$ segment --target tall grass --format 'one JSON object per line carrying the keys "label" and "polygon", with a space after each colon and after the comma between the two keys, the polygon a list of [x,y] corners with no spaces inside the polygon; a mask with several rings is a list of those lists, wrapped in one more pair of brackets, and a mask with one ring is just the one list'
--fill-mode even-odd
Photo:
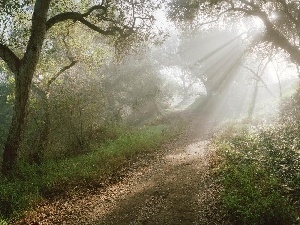
{"label": "tall grass", "polygon": [[[166,126],[159,125],[147,127],[133,132],[124,133],[114,140],[98,146],[94,144],[91,151],[84,154],[57,160],[53,160],[46,162],[40,166],[23,164],[17,177],[12,180],[7,180],[1,177],[0,184],[0,218],[8,219],[18,215],[25,209],[36,204],[46,196],[65,190],[69,190],[78,185],[85,185],[97,183],[118,172],[128,161],[136,158],[140,154],[149,152],[154,150],[167,140],[173,137],[175,131]],[[4,220],[0,220],[0,223],[6,224]]]}

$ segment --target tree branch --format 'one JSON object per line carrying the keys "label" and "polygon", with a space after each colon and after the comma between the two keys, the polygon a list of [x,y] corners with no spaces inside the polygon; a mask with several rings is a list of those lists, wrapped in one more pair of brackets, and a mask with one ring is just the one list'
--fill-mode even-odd
{"label": "tree branch", "polygon": [[224,11],[219,13],[216,19],[215,19],[205,22],[199,24],[198,27],[204,26],[204,25],[213,23],[218,21],[222,15],[232,10],[233,9],[228,9]]}
{"label": "tree branch", "polygon": [[67,70],[74,66],[78,61],[72,61],[70,64],[64,67],[49,79],[46,86],[46,90],[44,90],[37,85],[39,84],[33,83],[32,86],[32,90],[38,94],[38,95],[42,95],[46,99],[49,94],[49,92],[51,84],[63,73]]}
{"label": "tree branch", "polygon": [[[78,21],[85,25],[91,29],[101,34],[106,35],[114,35],[116,32],[123,33],[123,30],[120,28],[116,26],[109,28],[106,30],[102,29],[85,19],[84,16],[86,14],[81,14],[77,12],[66,12],[57,15],[49,19],[46,23],[46,29],[48,30],[56,24],[61,22],[69,20],[73,20],[74,22]],[[104,18],[106,17],[100,17],[104,20],[109,21]]]}
{"label": "tree branch", "polygon": [[[21,59],[22,69],[23,73],[25,73],[24,77],[20,79],[20,82],[28,82],[28,86],[31,83],[33,75],[35,72],[36,66],[39,60],[46,33],[46,28],[45,24],[47,20],[47,16],[50,5],[51,0],[36,0],[34,6],[34,11],[32,15],[32,19],[31,32],[23,58]],[[25,85],[20,85],[23,86]]]}
{"label": "tree branch", "polygon": [[11,71],[15,74],[17,74],[20,64],[20,60],[12,50],[5,45],[1,43],[0,44],[0,58],[2,58],[6,64],[7,64]]}
{"label": "tree branch", "polygon": [[[117,22],[105,16],[107,11],[107,7],[106,7],[101,4],[102,5],[97,5],[93,6],[87,10],[87,12],[82,14],[78,12],[65,12],[57,15],[49,19],[46,23],[46,29],[48,30],[56,24],[62,22],[69,20],[73,20],[75,22],[77,21],[85,25],[91,29],[101,34],[106,35],[113,35],[117,32],[118,32],[123,35],[123,30],[119,27],[115,25],[118,23]],[[103,15],[99,15],[99,19],[113,23],[115,26],[111,27],[106,30],[102,29],[94,24],[90,22],[86,19],[92,12],[99,9],[104,11]]]}
{"label": "tree branch", "polygon": [[90,15],[93,11],[101,9],[99,10],[103,10],[106,14],[107,10],[107,7],[105,7],[102,5],[96,5],[92,6],[92,7],[88,9],[86,13],[82,14],[83,17],[86,17]]}
{"label": "tree branch", "polygon": [[259,9],[259,7],[252,2],[245,0],[241,0],[241,2],[248,6],[252,7],[253,10],[247,10],[243,8],[233,8],[230,10],[234,11],[238,11],[243,12],[249,15],[256,16],[262,20],[266,28],[266,36],[265,34],[266,41],[268,41],[274,44],[274,45],[283,49],[288,53],[289,53],[292,60],[299,65],[300,63],[300,51],[297,46],[292,45],[288,39],[278,30],[270,20],[266,12],[263,11]]}
{"label": "tree branch", "polygon": [[47,89],[49,89],[50,85],[63,73],[67,70],[74,66],[78,61],[72,61],[70,64],[64,67],[59,71],[52,77],[51,78],[48,82],[47,85]]}
{"label": "tree branch", "polygon": [[288,7],[287,3],[283,0],[279,0],[279,4],[280,2],[283,7],[283,9],[286,14],[292,23],[293,22],[295,24],[298,29],[299,25],[299,24],[296,18],[294,18],[294,17],[290,12],[288,8]]}
{"label": "tree branch", "polygon": [[241,66],[248,70],[255,76],[256,80],[261,82],[265,88],[271,95],[272,97],[276,97],[275,96],[269,88],[266,83],[259,74],[249,67],[244,65]]}

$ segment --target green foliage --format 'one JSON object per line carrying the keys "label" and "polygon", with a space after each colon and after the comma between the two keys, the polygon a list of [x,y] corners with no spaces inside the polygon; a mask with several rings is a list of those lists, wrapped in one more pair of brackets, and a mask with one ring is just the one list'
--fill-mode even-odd
{"label": "green foliage", "polygon": [[231,137],[227,136],[219,138],[216,143],[218,147],[218,153],[223,160],[219,166],[218,171],[223,189],[221,196],[221,200],[230,220],[234,224],[294,224],[299,213],[299,209],[300,183],[300,154],[298,150],[300,146],[297,137],[300,131],[300,127],[295,127],[290,124],[277,124],[269,128],[254,132],[248,132],[245,130]]}
{"label": "green foliage", "polygon": [[175,21],[179,21],[183,20],[188,21],[192,21],[196,18],[197,14],[199,11],[201,3],[200,1],[180,0],[174,0],[170,3],[169,4],[169,9],[170,7],[168,14],[169,18],[170,18]]}
{"label": "green foliage", "polygon": [[8,225],[8,223],[4,220],[0,218],[0,225]]}
{"label": "green foliage", "polygon": [[107,177],[115,176],[120,172],[122,168],[132,160],[136,159],[138,155],[146,153],[154,150],[158,147],[165,141],[171,138],[174,134],[174,128],[172,131],[168,126],[159,125],[144,128],[134,131],[121,134],[117,139],[109,141],[103,145],[93,145],[93,151],[72,157],[56,160],[47,161],[40,166],[35,165],[31,165],[24,163],[20,165],[20,171],[13,180],[5,180],[2,176],[0,180],[0,217],[7,218],[18,215],[24,209],[34,205],[45,197],[49,197],[70,191],[79,186],[87,186],[104,181]]}
{"label": "green foliage", "polygon": [[[281,107],[281,119],[283,122],[284,123],[293,123],[296,125],[299,120],[300,122],[300,113],[299,115],[300,109],[300,89],[299,86],[295,93],[293,93],[292,97],[284,99],[283,103]],[[293,88],[292,90],[294,90]]]}
{"label": "green foliage", "polygon": [[140,153],[144,153],[148,151],[152,151],[157,147],[165,140],[166,136],[162,135],[165,129],[162,125],[157,127],[146,128],[140,132],[135,132],[131,134],[124,134],[122,135],[114,141],[110,141],[106,144],[95,148],[93,152],[86,154],[57,161],[53,161],[46,164],[43,167],[47,173],[46,179],[48,183],[52,181],[52,186],[61,182],[71,183],[75,182],[76,183],[87,180],[98,179],[100,174],[101,178],[108,176],[117,172],[128,160],[133,158]]}

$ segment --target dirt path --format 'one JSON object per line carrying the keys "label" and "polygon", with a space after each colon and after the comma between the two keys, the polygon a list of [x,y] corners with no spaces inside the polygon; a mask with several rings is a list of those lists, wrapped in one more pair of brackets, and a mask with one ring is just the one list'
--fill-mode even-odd
{"label": "dirt path", "polygon": [[180,224],[222,224],[215,220],[214,201],[214,196],[211,186],[210,177],[208,176],[209,160],[212,154],[212,150],[209,146],[209,141],[201,139],[190,139],[180,140],[181,144],[172,149],[169,149],[159,155],[147,165],[143,166],[139,166],[128,174],[122,181],[104,188],[100,188],[90,193],[82,193],[71,198],[58,200],[40,207],[35,211],[30,212],[20,224],[112,224],[116,225],[143,224],[169,224],[173,225]]}

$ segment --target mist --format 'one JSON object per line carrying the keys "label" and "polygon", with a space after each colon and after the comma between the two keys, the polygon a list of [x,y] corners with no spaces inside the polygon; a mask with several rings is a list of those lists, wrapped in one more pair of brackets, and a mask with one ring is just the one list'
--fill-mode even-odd
{"label": "mist", "polygon": [[175,34],[170,36],[157,51],[165,57],[160,62],[162,68],[160,72],[165,81],[170,87],[173,98],[170,104],[169,111],[176,110],[187,110],[191,109],[201,114],[201,111],[209,111],[211,120],[244,119],[260,118],[264,120],[275,119],[278,115],[279,109],[283,96],[286,98],[291,95],[298,82],[298,76],[297,67],[287,59],[287,56],[281,51],[274,53],[264,53],[251,49],[249,39],[255,39],[260,35],[257,31],[254,37],[253,33],[248,38],[232,29],[231,31],[222,30],[190,35],[187,36]]}
{"label": "mist", "polygon": [[273,1],[251,0],[156,0],[81,1],[77,0],[52,1],[48,0],[21,1],[3,0],[0,4],[0,224],[223,224],[299,224],[300,194],[300,91],[299,87],[300,67],[300,2],[288,0]]}

